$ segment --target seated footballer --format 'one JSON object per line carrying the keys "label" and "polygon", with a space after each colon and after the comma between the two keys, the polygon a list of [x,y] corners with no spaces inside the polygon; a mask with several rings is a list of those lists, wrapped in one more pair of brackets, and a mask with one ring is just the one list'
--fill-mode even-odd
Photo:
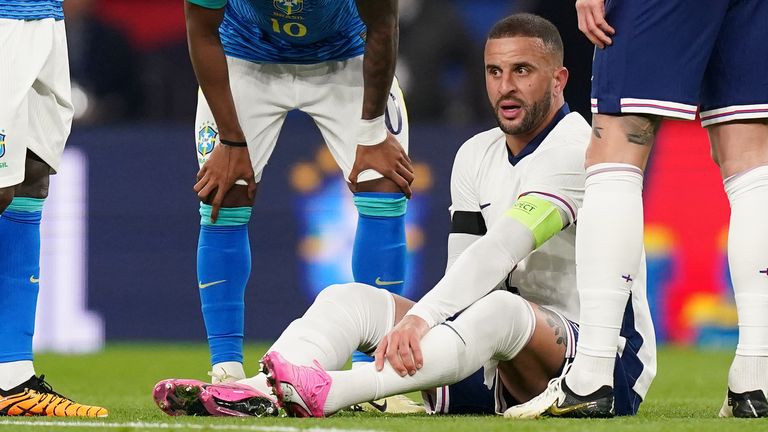
{"label": "seated footballer", "polygon": [[[210,384],[194,380],[170,379],[157,383],[153,395],[158,406],[169,415],[276,415],[280,406],[292,417],[325,417],[355,404],[422,389],[427,413],[504,413],[509,407],[529,401],[546,389],[549,380],[562,375],[575,355],[580,323],[591,319],[580,315],[575,266],[575,226],[585,186],[584,155],[591,133],[589,124],[578,113],[570,112],[563,95],[569,72],[563,67],[563,46],[558,30],[544,18],[528,14],[515,14],[497,22],[488,35],[484,53],[487,92],[499,126],[470,138],[457,152],[451,178],[451,207],[452,229],[448,239],[448,260],[446,275],[417,303],[376,287],[355,283],[332,285],[319,294],[304,316],[291,323],[262,359],[262,373],[234,383]],[[608,412],[612,415],[635,415],[656,373],[656,345],[646,294],[644,261],[633,282],[621,331],[613,391],[590,396],[590,403],[574,404],[575,409],[563,414],[576,417]],[[349,370],[340,370],[355,349],[375,355],[376,362]]]}

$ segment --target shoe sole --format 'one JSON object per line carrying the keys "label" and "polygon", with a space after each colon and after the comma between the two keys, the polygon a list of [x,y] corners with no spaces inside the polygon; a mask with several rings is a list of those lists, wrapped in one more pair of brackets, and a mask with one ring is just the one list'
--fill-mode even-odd
{"label": "shoe sole", "polygon": [[219,416],[252,417],[276,416],[278,411],[270,399],[256,396],[236,401],[229,401],[215,396],[202,385],[190,383],[180,383],[169,380],[158,383],[153,392],[153,396],[157,405],[162,411],[171,416],[187,415],[196,416]]}
{"label": "shoe sole", "polygon": [[157,405],[162,411],[171,416],[189,415],[196,416],[209,416],[211,415],[201,402],[199,397],[203,390],[200,386],[189,384],[180,384],[168,379],[157,384],[153,392],[153,397]]}

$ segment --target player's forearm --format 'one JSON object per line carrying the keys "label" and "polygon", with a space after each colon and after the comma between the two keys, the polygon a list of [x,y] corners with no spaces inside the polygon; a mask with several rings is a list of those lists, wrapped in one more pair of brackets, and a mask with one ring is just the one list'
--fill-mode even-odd
{"label": "player's forearm", "polygon": [[463,233],[451,233],[448,238],[448,248],[446,268],[446,272],[450,269],[459,257],[468,248],[482,236]]}
{"label": "player's forearm", "polygon": [[503,218],[484,236],[476,241],[464,251],[434,288],[429,292],[409,311],[407,315],[416,315],[423,319],[431,326],[441,323],[450,317],[463,310],[493,290],[513,269],[519,262],[534,250],[534,237],[527,228],[511,218]]}
{"label": "player's forearm", "polygon": [[374,119],[384,114],[390,89],[394,76],[399,37],[397,11],[397,0],[358,0],[358,10],[367,27],[363,74],[364,82],[364,96],[362,114],[362,119]]}
{"label": "player's forearm", "polygon": [[208,9],[186,2],[185,7],[188,45],[192,64],[201,89],[207,101],[216,122],[221,138],[236,141],[244,141],[244,136],[238,120],[230,86],[226,57],[219,36],[218,28],[223,18],[224,9]]}

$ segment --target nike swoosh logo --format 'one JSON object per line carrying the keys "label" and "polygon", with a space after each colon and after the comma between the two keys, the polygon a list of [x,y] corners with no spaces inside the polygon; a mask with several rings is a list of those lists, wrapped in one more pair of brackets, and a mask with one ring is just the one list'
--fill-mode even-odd
{"label": "nike swoosh logo", "polygon": [[379,278],[381,277],[377,277],[375,281],[375,284],[379,286],[388,286],[392,285],[401,284],[405,282],[403,280],[397,281],[384,281]]}
{"label": "nike swoosh logo", "polygon": [[379,404],[374,401],[373,401],[368,402],[369,404],[379,411],[383,413],[386,412],[387,406],[387,400],[385,399],[383,404]]}
{"label": "nike swoosh logo", "polygon": [[491,203],[487,203],[485,204],[481,204],[480,207],[481,210],[486,208],[487,207],[491,205]]}
{"label": "nike swoosh logo", "polygon": [[568,414],[581,409],[588,408],[596,404],[594,402],[588,402],[569,406],[564,408],[560,408],[556,403],[551,406],[548,410],[549,413],[554,416],[564,416]]}
{"label": "nike swoosh logo", "polygon": [[204,289],[214,285],[220,284],[226,282],[226,280],[221,280],[217,281],[206,283],[199,282],[199,289]]}
{"label": "nike swoosh logo", "polygon": [[35,283],[39,283],[39,278],[35,278],[34,275],[31,275],[29,279],[30,282],[34,284]]}

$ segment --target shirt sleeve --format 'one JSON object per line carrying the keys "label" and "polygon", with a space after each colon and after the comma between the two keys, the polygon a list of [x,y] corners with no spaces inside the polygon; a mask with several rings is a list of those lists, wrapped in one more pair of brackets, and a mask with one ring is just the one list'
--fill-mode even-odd
{"label": "shirt sleeve", "polygon": [[476,184],[476,169],[472,161],[471,141],[464,144],[457,153],[455,158],[450,181],[451,195],[450,213],[451,217],[451,232],[448,239],[448,256],[446,271],[466,249],[488,230],[480,210]]}
{"label": "shirt sleeve", "polygon": [[568,216],[568,224],[574,223],[577,218],[577,213],[583,202],[585,175],[584,163],[585,159],[585,151],[583,146],[575,145],[568,145],[545,150],[536,156],[536,158],[528,168],[525,183],[521,185],[521,196],[531,194],[536,195],[551,202],[559,207]]}

